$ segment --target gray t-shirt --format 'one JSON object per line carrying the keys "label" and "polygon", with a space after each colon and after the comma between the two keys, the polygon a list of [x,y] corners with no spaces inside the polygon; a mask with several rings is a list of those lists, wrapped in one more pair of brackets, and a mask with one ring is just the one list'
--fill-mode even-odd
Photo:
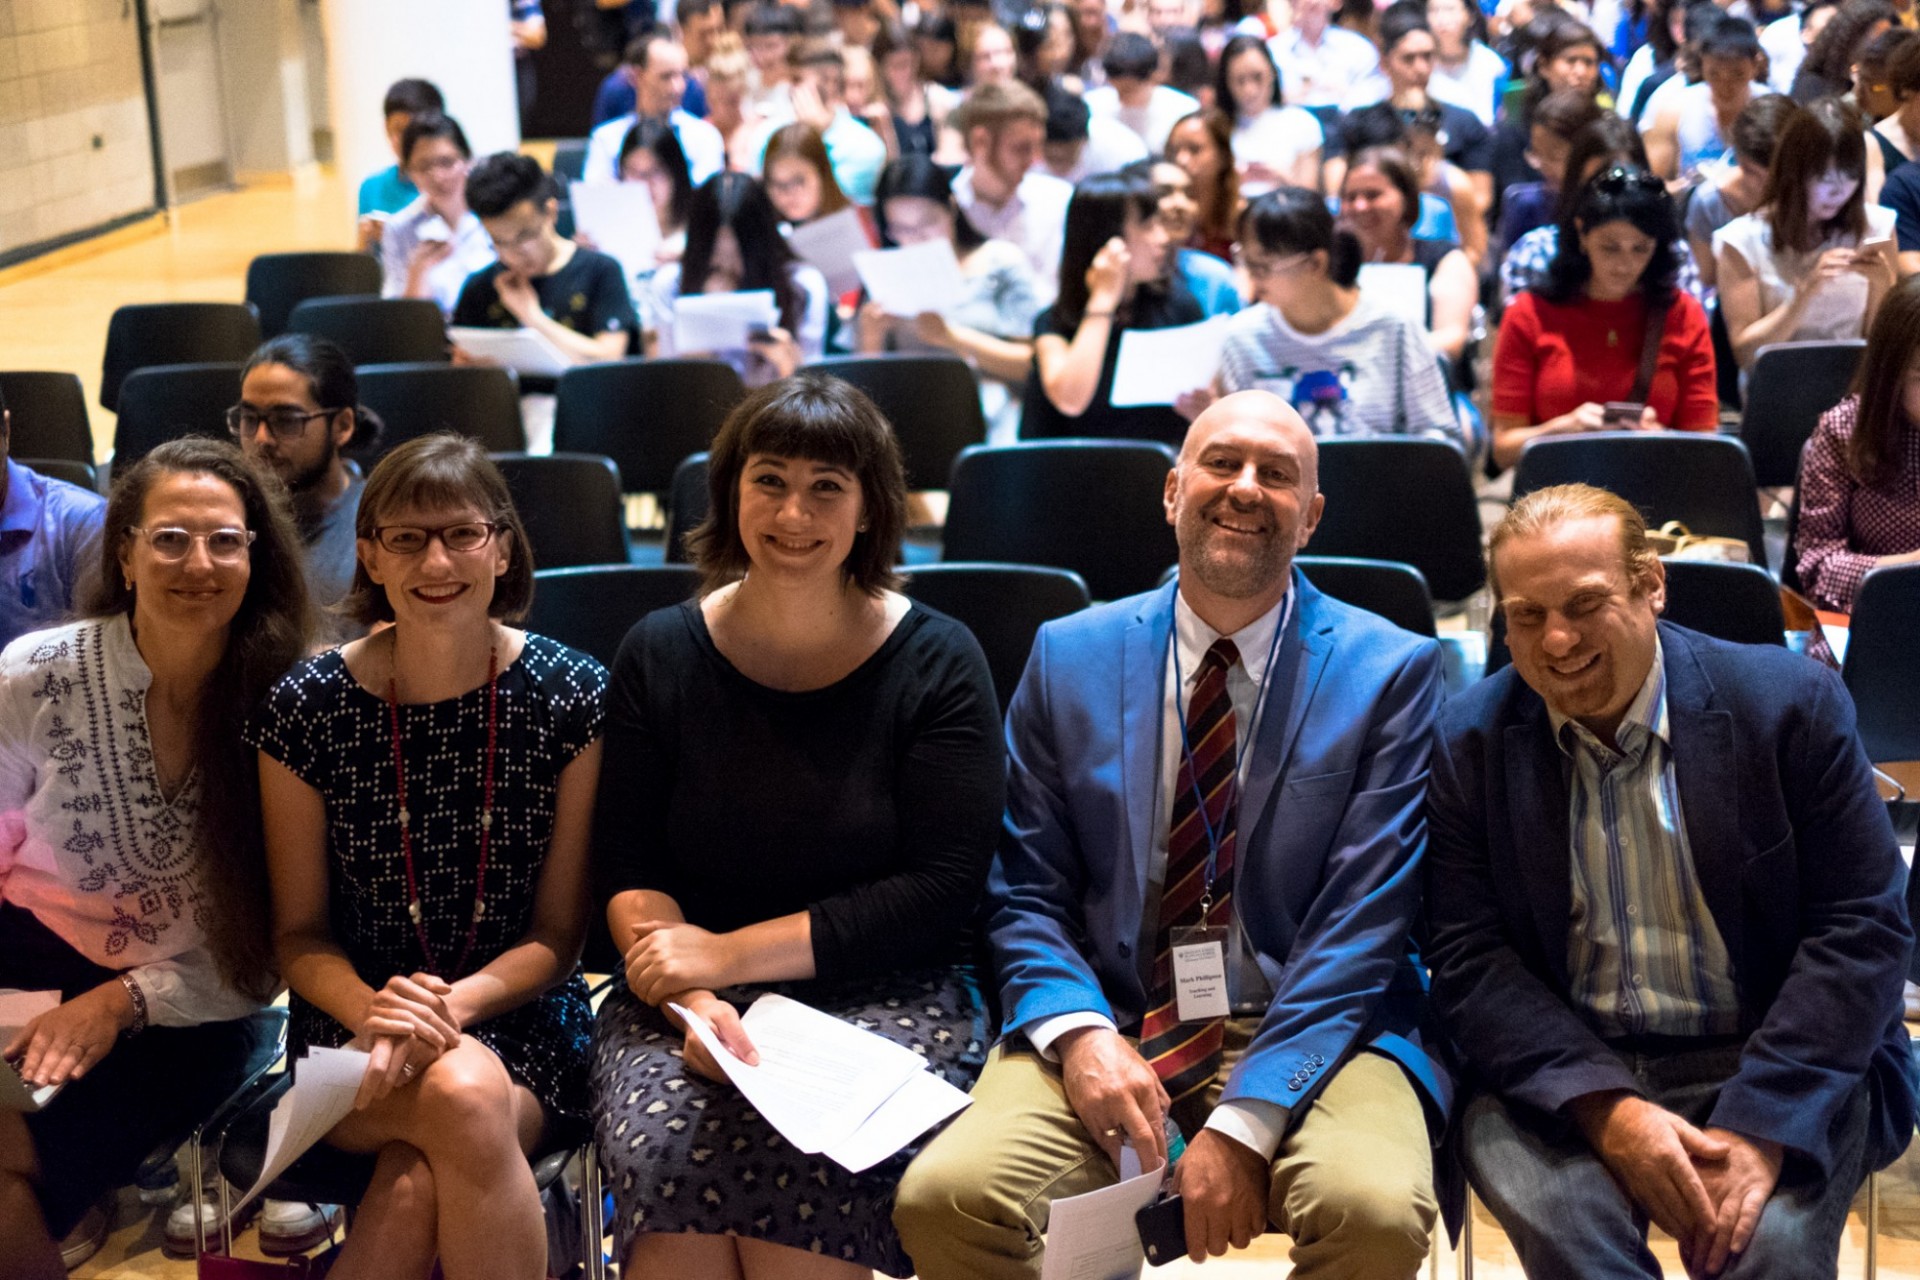
{"label": "gray t-shirt", "polygon": [[306,550],[305,567],[309,596],[318,614],[319,637],[337,643],[363,635],[364,627],[329,610],[349,593],[357,561],[355,526],[358,505],[366,479],[356,463],[347,460],[351,483],[314,521],[300,520],[300,529]]}

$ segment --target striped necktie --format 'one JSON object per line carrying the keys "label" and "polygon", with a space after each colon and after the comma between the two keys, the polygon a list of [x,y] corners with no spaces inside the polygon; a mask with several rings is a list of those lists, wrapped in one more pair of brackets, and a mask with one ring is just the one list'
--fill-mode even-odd
{"label": "striped necktie", "polygon": [[[1226,676],[1240,658],[1234,643],[1224,638],[1214,642],[1201,663],[1186,719],[1186,740],[1171,809],[1167,865],[1158,921],[1149,1010],[1141,1029],[1141,1049],[1175,1104],[1204,1088],[1215,1076],[1222,1056],[1223,1022],[1219,1019],[1183,1025],[1177,1015],[1170,939],[1175,929],[1205,924],[1226,927],[1233,917],[1230,889],[1234,857],[1237,798],[1237,731]],[[1209,825],[1219,845],[1213,880],[1219,886],[1203,923],[1200,908],[1206,892]]]}

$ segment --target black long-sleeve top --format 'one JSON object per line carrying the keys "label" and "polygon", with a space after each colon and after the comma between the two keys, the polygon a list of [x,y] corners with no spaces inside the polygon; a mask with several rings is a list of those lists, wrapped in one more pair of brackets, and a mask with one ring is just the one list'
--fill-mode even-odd
{"label": "black long-sleeve top", "polygon": [[612,674],[594,841],[596,878],[603,902],[619,891],[647,888],[673,896],[690,923],[723,932],[803,910],[809,913],[817,977],[840,978],[949,959],[978,899],[996,841],[1004,802],[1004,747],[991,677],[978,644],[962,625],[916,604],[872,657],[845,678],[822,689],[796,693],[774,690],[746,678],[716,648],[697,602],[644,617],[622,643]]}

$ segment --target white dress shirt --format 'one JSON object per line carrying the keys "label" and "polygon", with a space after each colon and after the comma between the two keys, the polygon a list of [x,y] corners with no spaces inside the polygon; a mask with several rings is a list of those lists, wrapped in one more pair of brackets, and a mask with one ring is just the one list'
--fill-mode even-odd
{"label": "white dress shirt", "polygon": [[1026,254],[1035,274],[1035,293],[1042,307],[1050,305],[1057,293],[1066,211],[1073,193],[1072,185],[1049,174],[1028,171],[1005,204],[992,204],[976,194],[973,181],[974,167],[968,164],[953,182],[953,196],[976,230],[988,239],[1004,239],[1018,246]]}
{"label": "white dress shirt", "polygon": [[[676,107],[670,114],[669,121],[688,163],[692,184],[697,188],[726,167],[726,148],[724,138],[713,125]],[[583,181],[615,181],[619,179],[618,167],[621,147],[627,134],[637,122],[637,114],[629,113],[604,122],[591,131],[583,171]]]}
{"label": "white dress shirt", "polygon": [[1164,152],[1171,128],[1182,118],[1200,109],[1200,102],[1190,95],[1165,85],[1155,85],[1145,106],[1132,107],[1121,103],[1117,88],[1107,85],[1085,92],[1084,99],[1093,117],[1116,120],[1140,138],[1150,152],[1157,155]]}
{"label": "white dress shirt", "polygon": [[1300,106],[1338,106],[1357,83],[1378,68],[1378,53],[1371,40],[1344,28],[1330,25],[1323,30],[1319,43],[1309,43],[1296,25],[1270,39],[1267,45],[1279,69],[1286,103]]}

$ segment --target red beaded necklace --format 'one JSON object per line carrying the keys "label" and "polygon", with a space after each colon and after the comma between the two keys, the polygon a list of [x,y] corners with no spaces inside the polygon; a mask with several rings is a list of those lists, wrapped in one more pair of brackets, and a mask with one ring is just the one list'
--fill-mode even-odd
{"label": "red beaded necklace", "polygon": [[475,896],[466,938],[458,960],[451,971],[439,969],[426,932],[413,855],[403,751],[401,720],[396,681],[390,676],[388,694],[401,842],[409,901],[408,912],[422,950],[427,972],[446,978],[461,977],[474,946],[480,922],[485,912],[484,896],[492,827],[497,734],[497,694],[498,650],[489,649],[487,742],[483,773],[483,801]]}

